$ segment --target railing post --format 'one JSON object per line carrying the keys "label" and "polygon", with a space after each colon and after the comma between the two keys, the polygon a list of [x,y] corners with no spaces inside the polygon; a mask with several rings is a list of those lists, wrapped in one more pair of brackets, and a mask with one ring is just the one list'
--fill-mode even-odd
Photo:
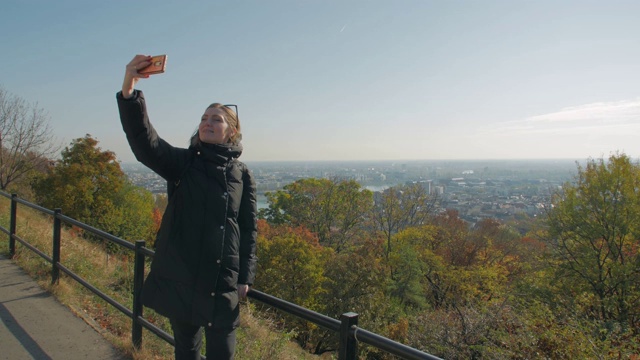
{"label": "railing post", "polygon": [[353,326],[357,326],[358,322],[358,314],[352,312],[348,312],[341,315],[340,319],[341,323],[340,332],[340,344],[338,360],[355,360],[357,355],[357,342],[355,338],[351,336],[351,330]]}
{"label": "railing post", "polygon": [[133,291],[132,324],[132,341],[135,348],[138,349],[142,346],[142,326],[138,321],[138,317],[143,317],[143,306],[141,300],[141,294],[144,281],[144,272],[145,256],[141,250],[145,245],[145,240],[137,240],[135,243],[134,277]]}
{"label": "railing post", "polygon": [[10,215],[10,219],[9,250],[9,255],[12,259],[15,254],[15,241],[14,237],[16,233],[16,229],[17,201],[16,203],[17,194],[12,194],[11,197]]}
{"label": "railing post", "polygon": [[53,237],[52,260],[52,280],[51,284],[57,284],[59,280],[59,273],[60,273],[58,265],[60,261],[61,231],[61,221],[59,217],[61,213],[61,209],[59,208],[54,209],[53,222]]}

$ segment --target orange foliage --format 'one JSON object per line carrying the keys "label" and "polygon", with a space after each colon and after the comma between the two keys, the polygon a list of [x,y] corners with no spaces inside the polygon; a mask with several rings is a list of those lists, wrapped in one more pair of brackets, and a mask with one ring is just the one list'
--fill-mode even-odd
{"label": "orange foliage", "polygon": [[69,232],[70,234],[75,237],[79,237],[83,236],[84,232],[85,231],[81,228],[74,225],[73,224],[69,230]]}
{"label": "orange foliage", "polygon": [[520,242],[523,245],[527,248],[533,252],[535,252],[540,253],[544,251],[546,247],[546,244],[540,241],[530,237],[523,237]]}
{"label": "orange foliage", "polygon": [[406,343],[408,338],[409,330],[409,322],[407,318],[401,318],[397,323],[391,324],[388,327],[389,338],[395,341],[402,343]]}
{"label": "orange foliage", "polygon": [[309,244],[315,247],[322,247],[319,243],[317,235],[304,226],[290,227],[292,226],[278,225],[273,226],[263,219],[259,219],[257,224],[258,226],[258,235],[268,240],[276,237],[291,234],[302,239]]}
{"label": "orange foliage", "polygon": [[156,207],[157,208],[154,208],[152,216],[153,216],[154,228],[154,233],[156,233],[159,231],[162,219],[162,214],[160,210]]}

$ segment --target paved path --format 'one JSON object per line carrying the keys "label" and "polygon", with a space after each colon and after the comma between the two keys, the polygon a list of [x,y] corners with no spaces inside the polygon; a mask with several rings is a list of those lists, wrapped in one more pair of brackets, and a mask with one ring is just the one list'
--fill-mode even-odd
{"label": "paved path", "polygon": [[29,359],[44,360],[83,360],[87,359],[124,360],[129,358],[120,355],[116,349],[93,328],[81,319],[77,317],[66,307],[61,304],[49,293],[44,290],[20,268],[10,260],[0,255],[0,360],[15,360]]}

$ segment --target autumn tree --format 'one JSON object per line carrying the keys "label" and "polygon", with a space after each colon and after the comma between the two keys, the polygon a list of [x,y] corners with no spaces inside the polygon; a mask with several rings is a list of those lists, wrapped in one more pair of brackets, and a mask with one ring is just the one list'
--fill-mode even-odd
{"label": "autumn tree", "polygon": [[48,114],[36,104],[30,104],[22,98],[10,94],[0,86],[0,190],[6,190],[9,185],[24,179],[27,175],[35,170],[44,171],[51,157],[60,149],[53,141]]}
{"label": "autumn tree", "polygon": [[62,208],[64,214],[82,222],[95,224],[108,217],[115,207],[113,195],[118,193],[124,185],[125,176],[116,160],[115,153],[108,151],[103,151],[97,146],[98,141],[87,134],[85,137],[73,140],[70,147],[66,147],[61,153],[62,159],[52,167],[49,174],[35,181],[34,187],[38,201],[44,206],[50,208]]}
{"label": "autumn tree", "polygon": [[268,193],[269,208],[261,214],[268,221],[275,224],[286,224],[294,227],[305,226],[316,234],[321,244],[333,248],[338,252],[344,249],[345,245],[355,236],[366,219],[366,215],[372,204],[372,195],[370,191],[361,188],[359,184],[353,180],[323,179],[309,178],[311,179],[302,179],[287,185],[283,189],[273,193]]}
{"label": "autumn tree", "polygon": [[[378,240],[366,241],[359,246],[337,253],[332,249],[321,245],[316,235],[305,227],[292,227],[282,224],[272,225],[263,220],[258,221],[258,246],[260,250],[259,277],[254,286],[260,290],[323,314],[336,318],[345,312],[354,311],[369,319],[381,320],[388,302],[384,294],[385,275],[379,260],[383,252],[383,247]],[[338,340],[335,333],[302,320],[284,316],[286,329],[295,331],[297,341],[304,347],[316,354],[337,350]]]}
{"label": "autumn tree", "polygon": [[433,211],[436,200],[435,196],[429,194],[425,188],[420,182],[388,188],[381,193],[376,194],[371,217],[377,229],[383,232],[387,240],[387,249],[386,254],[389,255],[392,250],[391,246],[392,244],[391,239],[394,234],[407,228],[417,226],[424,224]]}
{"label": "autumn tree", "polygon": [[114,153],[110,151],[103,151],[97,146],[99,142],[88,134],[84,137],[73,140],[70,147],[63,148],[61,160],[45,174],[34,181],[33,186],[38,202],[43,206],[49,208],[61,208],[64,214],[84,223],[117,236],[133,240],[151,240],[154,226],[152,215],[154,202],[151,194],[130,184],[117,161]]}
{"label": "autumn tree", "polygon": [[519,243],[519,236],[515,231],[492,220],[485,220],[473,229],[461,219],[455,211],[448,211],[433,218],[428,225],[407,228],[392,237],[393,246],[388,261],[392,282],[389,288],[392,294],[403,303],[414,308],[424,308],[426,304],[435,309],[456,309],[472,304],[485,302],[502,297],[511,275],[510,270],[518,270],[519,258],[516,249]]}
{"label": "autumn tree", "polygon": [[[334,250],[324,248],[319,244],[316,236],[304,227],[293,228],[286,225],[269,225],[265,220],[258,220],[258,247],[260,251],[260,260],[258,264],[258,271],[260,275],[254,285],[257,289],[304,307],[318,311],[323,307],[320,301],[321,295],[324,291],[323,285],[326,280],[324,271],[328,257],[332,254]],[[305,321],[294,318],[289,318],[289,326],[295,328],[297,340],[303,345],[307,345],[316,327]]]}
{"label": "autumn tree", "polygon": [[[391,305],[386,292],[387,275],[381,260],[384,255],[384,242],[379,239],[375,238],[365,240],[358,246],[328,257],[325,267],[325,281],[323,285],[324,292],[320,293],[320,301],[323,306],[317,310],[331,317],[336,318],[347,312],[355,312],[359,314],[361,320],[360,325],[372,331],[380,331],[386,326],[387,316],[391,316],[389,309]],[[310,339],[315,354],[321,354],[338,348],[338,338],[334,332],[322,329],[318,329]]]}
{"label": "autumn tree", "polygon": [[470,243],[470,239],[469,234],[470,230],[469,226],[464,220],[459,217],[459,211],[448,209],[443,213],[439,214],[430,220],[430,224],[435,225],[437,230],[432,244],[432,248],[438,251],[446,263],[455,266],[468,266],[472,260],[472,254],[474,245]]}
{"label": "autumn tree", "polygon": [[144,188],[133,185],[128,179],[122,188],[114,197],[114,204],[117,211],[115,212],[116,216],[112,222],[105,223],[102,229],[122,238],[132,241],[139,240],[143,240],[147,241],[147,247],[153,247],[155,240],[155,235],[159,229],[160,221],[152,194]]}
{"label": "autumn tree", "polygon": [[318,306],[318,296],[322,290],[322,284],[325,280],[323,273],[328,250],[323,249],[314,234],[302,227],[294,228],[284,225],[271,225],[261,219],[259,222],[258,243],[260,250],[259,270],[264,281],[257,281],[255,286],[274,295],[303,306],[313,308]]}
{"label": "autumn tree", "polygon": [[565,184],[560,192],[553,198],[553,206],[547,214],[548,233],[547,244],[552,248],[558,264],[561,276],[576,297],[584,299],[581,305],[592,316],[603,321],[614,321],[635,331],[636,335],[640,329],[640,166],[624,154],[615,154],[606,159],[590,159],[584,167],[578,166],[578,173],[574,182]]}
{"label": "autumn tree", "polygon": [[386,291],[393,297],[406,309],[411,307],[419,309],[425,307],[429,298],[427,277],[436,272],[445,272],[441,259],[434,252],[430,245],[434,241],[435,227],[428,225],[408,228],[393,236],[393,249],[387,256],[387,265],[390,271],[390,279]]}
{"label": "autumn tree", "polygon": [[496,220],[488,219],[483,219],[476,223],[470,234],[471,243],[476,244],[474,251],[476,251],[475,257],[478,264],[488,266],[499,264],[509,265],[511,270],[514,271],[520,266],[519,261],[521,255],[528,255],[522,253],[523,246],[520,235],[515,229]]}
{"label": "autumn tree", "polygon": [[[448,358],[517,358],[517,354],[534,352],[552,355],[563,348],[562,344],[546,345],[542,342],[547,333],[536,334],[536,326],[549,326],[553,321],[548,318],[532,319],[525,312],[537,304],[526,303],[530,297],[523,296],[521,291],[516,291],[515,280],[520,280],[531,266],[522,263],[532,257],[528,252],[538,251],[542,257],[544,246],[529,240],[522,239],[516,230],[493,219],[485,219],[473,226],[460,219],[456,211],[449,210],[431,219],[428,225],[408,228],[392,236],[392,249],[388,266],[392,269],[391,281],[388,287],[390,295],[405,308],[409,324],[403,338],[412,346]],[[389,326],[397,334],[402,335],[400,323]],[[522,325],[529,321],[533,323],[530,328]],[[576,352],[563,350],[563,354],[575,354]],[[540,309],[547,310],[547,306],[543,304]]]}

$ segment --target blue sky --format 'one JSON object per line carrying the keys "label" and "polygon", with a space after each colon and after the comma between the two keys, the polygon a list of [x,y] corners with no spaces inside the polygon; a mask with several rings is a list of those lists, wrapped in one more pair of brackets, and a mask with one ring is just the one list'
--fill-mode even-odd
{"label": "blue sky", "polygon": [[47,110],[56,140],[67,146],[71,140],[89,133],[100,141],[101,148],[114,151],[122,162],[134,162],[119,122],[114,93],[120,89],[125,66],[135,54],[168,54],[167,72],[139,82],[138,88],[145,92],[151,119],[161,136],[174,145],[185,146],[206,106],[212,102],[237,103],[243,128],[245,161],[314,160],[494,159],[597,158],[619,151],[633,157],[640,157],[640,1],[452,1],[406,0],[384,1],[315,0],[281,1],[51,1],[7,0],[0,6],[0,87]]}

